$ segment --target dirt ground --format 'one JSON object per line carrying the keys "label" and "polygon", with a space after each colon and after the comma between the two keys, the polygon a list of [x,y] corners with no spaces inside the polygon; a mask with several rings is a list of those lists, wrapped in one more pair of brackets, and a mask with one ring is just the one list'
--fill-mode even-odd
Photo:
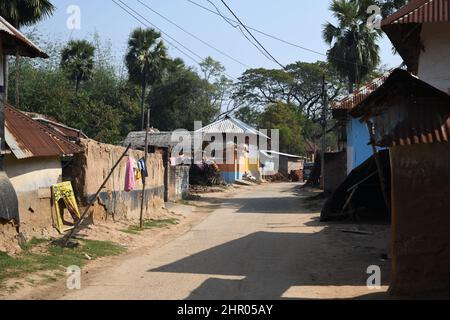
{"label": "dirt ground", "polygon": [[[4,298],[15,299],[205,299],[289,299],[358,298],[362,299],[385,298],[388,284],[390,263],[384,259],[388,251],[390,226],[379,224],[363,225],[340,223],[324,224],[319,222],[319,213],[323,200],[310,198],[318,194],[315,190],[301,190],[299,184],[279,183],[240,188],[220,193],[204,194],[194,207],[183,205],[174,205],[172,215],[181,221],[178,225],[165,228],[147,231],[138,236],[118,233],[122,226],[114,225],[94,226],[86,231],[93,239],[108,239],[128,247],[128,252],[121,256],[93,261],[83,269],[81,290],[70,291],[65,288],[65,281],[37,288],[28,286]],[[367,267],[377,265],[381,270],[382,287],[378,290],[369,290],[366,285]],[[342,232],[361,229],[365,234]]]}

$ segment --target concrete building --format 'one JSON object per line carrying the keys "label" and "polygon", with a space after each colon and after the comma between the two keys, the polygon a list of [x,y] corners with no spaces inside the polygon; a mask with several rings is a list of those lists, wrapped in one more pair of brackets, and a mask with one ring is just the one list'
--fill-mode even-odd
{"label": "concrete building", "polygon": [[259,154],[260,148],[264,142],[263,149],[267,149],[267,146],[270,139],[267,135],[246,124],[240,120],[228,115],[223,118],[196,131],[202,133],[204,141],[217,142],[220,137],[222,139],[221,150],[221,154],[211,155],[211,160],[217,160],[217,164],[222,173],[223,179],[228,183],[232,183],[243,178],[245,174],[250,174],[257,179],[261,179],[261,172]]}

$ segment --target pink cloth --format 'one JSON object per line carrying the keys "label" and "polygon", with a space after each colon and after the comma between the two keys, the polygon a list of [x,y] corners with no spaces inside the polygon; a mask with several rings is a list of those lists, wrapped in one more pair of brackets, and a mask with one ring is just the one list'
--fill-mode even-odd
{"label": "pink cloth", "polygon": [[136,162],[133,157],[129,157],[127,163],[126,167],[125,186],[125,192],[129,192],[135,189],[136,184],[134,168],[136,167]]}

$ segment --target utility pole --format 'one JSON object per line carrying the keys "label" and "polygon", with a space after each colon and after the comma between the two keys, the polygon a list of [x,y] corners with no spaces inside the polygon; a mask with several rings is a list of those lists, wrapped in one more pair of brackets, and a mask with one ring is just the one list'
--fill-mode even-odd
{"label": "utility pole", "polygon": [[328,98],[327,94],[326,85],[325,75],[323,75],[322,88],[323,101],[322,114],[322,119],[321,123],[322,127],[321,151],[321,187],[324,191],[325,189],[325,157],[326,141],[326,137],[327,115],[327,103]]}
{"label": "utility pole", "polygon": [[[142,191],[142,195],[140,213],[140,227],[142,230],[144,223],[143,215],[145,200],[146,178],[145,176],[146,175],[142,175],[142,182],[143,186]],[[147,124],[145,138],[145,155],[144,160],[145,166],[147,166],[148,152],[148,139],[149,129],[150,113],[150,109],[149,107],[147,114]]]}

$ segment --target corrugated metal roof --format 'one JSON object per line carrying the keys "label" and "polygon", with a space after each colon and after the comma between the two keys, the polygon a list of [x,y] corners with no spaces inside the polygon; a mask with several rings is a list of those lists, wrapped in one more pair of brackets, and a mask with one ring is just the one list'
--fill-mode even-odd
{"label": "corrugated metal roof", "polygon": [[424,23],[435,22],[445,22],[450,21],[450,0],[412,0],[403,7],[382,21],[382,26],[393,24]]}
{"label": "corrugated metal roof", "polygon": [[5,141],[8,146],[17,159],[23,159],[35,157],[59,156],[75,154],[83,151],[83,149],[67,140],[64,136],[48,127],[41,124],[9,105],[5,103]]}
{"label": "corrugated metal roof", "polygon": [[0,16],[0,33],[2,36],[2,41],[3,53],[7,55],[15,55],[18,49],[19,55],[28,57],[33,58],[39,57],[44,58],[48,58],[48,55],[40,49],[7,21],[7,20]]}
{"label": "corrugated metal roof", "polygon": [[389,72],[389,73],[373,80],[373,81],[363,86],[358,89],[352,94],[339,101],[332,104],[331,107],[334,110],[351,110],[357,105],[370,95],[370,94],[381,86],[390,74],[392,71]]}
{"label": "corrugated metal roof", "polygon": [[290,154],[284,153],[272,150],[260,150],[260,153],[267,157],[273,157],[273,155],[283,156],[289,158],[299,159],[304,160],[308,158],[301,156]]}
{"label": "corrugated metal roof", "polygon": [[417,78],[406,71],[397,68],[377,90],[373,92],[349,113],[356,118],[361,117],[365,120],[369,120],[374,123],[376,138],[375,145],[387,147],[416,144],[427,144],[441,142],[450,142],[450,96],[446,93]]}
{"label": "corrugated metal roof", "polygon": [[[148,146],[163,148],[169,148],[175,146],[180,142],[172,140],[173,132],[149,132],[148,137]],[[137,132],[130,132],[123,143],[124,146],[131,144],[132,148],[137,149],[144,149],[145,143],[145,139],[146,131],[139,131]]]}
{"label": "corrugated metal roof", "polygon": [[202,128],[196,131],[209,134],[225,133],[225,134],[229,133],[234,134],[247,134],[261,136],[265,138],[270,139],[268,136],[246,124],[240,120],[228,115],[226,117]]}

